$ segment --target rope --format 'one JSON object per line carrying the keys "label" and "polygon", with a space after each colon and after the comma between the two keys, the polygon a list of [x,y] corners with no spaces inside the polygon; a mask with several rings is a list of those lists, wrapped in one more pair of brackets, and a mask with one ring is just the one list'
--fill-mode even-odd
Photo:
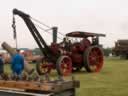
{"label": "rope", "polygon": [[[40,24],[45,26],[46,27],[50,29],[51,29],[53,28],[40,21],[32,17],[30,17],[31,19]],[[61,34],[59,35],[66,36],[60,32],[57,33]]]}
{"label": "rope", "polygon": [[57,33],[61,34],[59,35],[66,36],[60,32]]}
{"label": "rope", "polygon": [[[51,32],[48,31],[52,29],[45,29],[40,26],[36,24],[34,24],[35,26],[44,31],[51,35]],[[58,37],[57,36],[58,39],[63,40],[62,38]]]}
{"label": "rope", "polygon": [[51,27],[38,20],[34,18],[30,17],[31,19],[45,26],[45,27],[49,27],[47,28],[51,29]]}

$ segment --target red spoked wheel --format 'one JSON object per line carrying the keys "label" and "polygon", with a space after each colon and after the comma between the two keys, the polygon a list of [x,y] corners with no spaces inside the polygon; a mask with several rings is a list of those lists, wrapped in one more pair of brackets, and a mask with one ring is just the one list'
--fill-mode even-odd
{"label": "red spoked wheel", "polygon": [[92,46],[88,48],[87,48],[84,53],[84,54],[83,58],[84,57],[83,61],[84,59],[84,64],[87,71],[90,72],[99,72],[102,68],[104,59],[103,61],[103,52],[100,47],[96,46]]}
{"label": "red spoked wheel", "polygon": [[51,69],[50,64],[47,60],[44,59],[42,62],[38,62],[36,65],[36,68],[39,75],[43,75],[47,73],[50,73]]}
{"label": "red spoked wheel", "polygon": [[60,56],[57,61],[56,67],[57,69],[58,74],[62,76],[67,76],[71,74],[72,72],[72,61],[70,57],[66,56]]}

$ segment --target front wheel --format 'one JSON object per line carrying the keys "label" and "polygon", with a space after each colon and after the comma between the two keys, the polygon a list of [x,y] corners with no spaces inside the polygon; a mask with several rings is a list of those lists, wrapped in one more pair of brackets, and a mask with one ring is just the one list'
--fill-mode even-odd
{"label": "front wheel", "polygon": [[42,62],[37,62],[36,67],[36,69],[39,75],[43,75],[47,73],[50,73],[51,69],[52,68],[48,65],[50,65],[48,61],[44,59],[43,58]]}
{"label": "front wheel", "polygon": [[88,48],[84,51],[83,59],[84,61],[84,65],[87,71],[90,72],[99,72],[101,69],[103,65],[103,52],[100,47],[96,46],[92,46]]}
{"label": "front wheel", "polygon": [[60,56],[57,61],[56,66],[58,74],[62,76],[67,76],[71,74],[72,72],[72,61],[70,57],[66,56]]}

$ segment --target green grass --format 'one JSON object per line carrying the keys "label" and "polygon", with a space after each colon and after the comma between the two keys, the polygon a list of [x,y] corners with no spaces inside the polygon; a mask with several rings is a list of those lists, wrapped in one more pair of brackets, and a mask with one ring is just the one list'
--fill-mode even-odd
{"label": "green grass", "polygon": [[79,74],[81,73],[75,74],[75,77],[79,80],[81,84],[79,89],[77,89],[77,96],[128,96],[128,75],[127,77],[128,69],[128,60],[121,60],[118,58],[107,58],[106,57],[104,66],[101,72],[99,73],[95,73],[91,74],[85,73]]}
{"label": "green grass", "polygon": [[[106,58],[105,61],[105,63],[102,70],[100,71],[102,72],[96,73],[90,73],[92,74],[85,72],[75,73],[73,74],[77,80],[80,80],[80,88],[77,89],[76,93],[77,95],[75,96],[128,96],[128,75],[127,77],[128,71],[128,60],[122,60],[118,58]],[[8,73],[12,72],[10,71],[10,67],[8,65],[6,66],[5,67],[5,71]]]}

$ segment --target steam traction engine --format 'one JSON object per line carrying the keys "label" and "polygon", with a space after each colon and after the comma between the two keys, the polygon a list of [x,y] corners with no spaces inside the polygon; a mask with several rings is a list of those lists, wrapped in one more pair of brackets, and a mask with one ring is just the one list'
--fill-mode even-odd
{"label": "steam traction engine", "polygon": [[[23,19],[32,35],[34,38],[43,54],[43,57],[39,63],[38,61],[37,68],[37,72],[41,75],[47,73],[48,73],[52,70],[50,69],[57,69],[58,74],[61,75],[69,75],[72,71],[73,70],[79,70],[83,67],[85,67],[86,68],[88,72],[96,72],[100,71],[103,65],[103,53],[99,44],[99,36],[105,36],[104,34],[100,34],[84,32],[77,31],[66,34],[66,36],[61,43],[57,43],[57,27],[54,27],[52,28],[53,32],[53,41],[50,46],[48,46],[36,28],[31,19],[32,19],[29,15],[16,9],[14,9],[13,12],[14,15],[18,15]],[[67,40],[67,36],[69,38],[78,38],[82,40],[76,42],[69,40]],[[92,41],[89,40],[90,36],[92,39]],[[14,29],[15,31],[15,28]]]}
{"label": "steam traction engine", "polygon": [[[58,44],[54,43],[50,46],[52,51],[55,55],[54,55],[55,57],[57,52],[58,54],[58,51],[60,55],[58,59],[57,60],[56,64],[56,68],[59,74],[62,75],[67,75],[73,71],[80,71],[80,69],[84,66],[88,73],[89,72],[99,72],[101,69],[103,65],[103,56],[102,47],[103,46],[99,45],[99,36],[106,36],[103,34],[90,33],[86,32],[76,31],[77,32],[73,32],[66,34],[66,38],[64,38],[63,42],[59,43]],[[49,71],[53,68],[55,68],[54,64],[48,64],[46,61],[45,63],[37,64],[37,69],[40,74],[44,74],[44,69],[45,71],[46,72],[51,72]],[[73,38],[72,37],[76,39],[77,38],[81,39],[80,41],[74,42],[69,39],[69,38]],[[89,40],[89,37],[91,37],[92,41]],[[65,39],[68,38],[67,40]],[[39,67],[40,66],[42,67]]]}
{"label": "steam traction engine", "polygon": [[[82,39],[78,42],[74,42],[76,43],[71,44],[70,49],[71,54],[70,56],[72,60],[73,68],[73,69],[76,68],[74,69],[78,71],[83,67],[85,67],[88,72],[99,72],[101,69],[103,65],[103,53],[101,49],[101,47],[103,46],[99,45],[99,36],[106,36],[103,34],[90,33],[86,32],[76,31],[77,32],[73,32],[66,34],[66,36],[71,37],[77,38],[81,38]],[[89,38],[93,40],[91,42],[89,39]]]}

